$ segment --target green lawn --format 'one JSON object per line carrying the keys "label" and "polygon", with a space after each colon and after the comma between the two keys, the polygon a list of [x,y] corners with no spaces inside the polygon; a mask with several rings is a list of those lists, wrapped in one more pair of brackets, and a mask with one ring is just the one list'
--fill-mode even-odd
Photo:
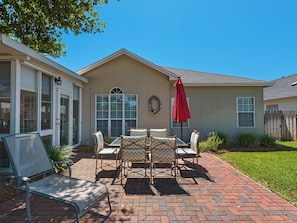
{"label": "green lawn", "polygon": [[272,191],[283,198],[293,203],[297,202],[297,142],[277,142],[278,145],[289,146],[287,150],[266,152],[228,152],[221,154],[216,155],[247,175]]}

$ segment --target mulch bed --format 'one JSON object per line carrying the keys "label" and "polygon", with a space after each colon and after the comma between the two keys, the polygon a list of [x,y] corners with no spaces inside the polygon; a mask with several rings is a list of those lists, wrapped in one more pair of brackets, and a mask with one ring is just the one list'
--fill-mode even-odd
{"label": "mulch bed", "polygon": [[281,151],[296,151],[296,149],[280,145],[275,145],[275,147],[255,147],[248,148],[250,147],[231,146],[227,148],[220,151],[221,150],[217,151],[220,153],[225,152],[264,152]]}
{"label": "mulch bed", "polygon": [[18,196],[22,194],[24,194],[24,192],[14,188],[6,186],[5,185],[2,189],[2,193],[0,197],[0,203],[10,200],[12,200],[16,198]]}

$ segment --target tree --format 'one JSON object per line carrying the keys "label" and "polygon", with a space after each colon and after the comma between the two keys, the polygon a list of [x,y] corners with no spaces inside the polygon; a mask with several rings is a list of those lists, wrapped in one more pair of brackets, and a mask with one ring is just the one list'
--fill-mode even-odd
{"label": "tree", "polygon": [[43,54],[52,56],[56,58],[66,54],[66,46],[62,41],[62,34],[72,32],[76,35],[83,33],[91,33],[93,34],[103,32],[105,26],[104,22],[99,21],[100,14],[95,10],[103,5],[108,3],[108,0],[24,0],[0,0],[0,33],[3,33],[20,42]]}

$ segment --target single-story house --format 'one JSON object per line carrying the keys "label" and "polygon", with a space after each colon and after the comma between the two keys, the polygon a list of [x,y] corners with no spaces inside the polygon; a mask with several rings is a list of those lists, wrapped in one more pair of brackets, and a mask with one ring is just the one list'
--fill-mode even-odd
{"label": "single-story house", "polygon": [[297,110],[297,78],[297,74],[293,74],[293,75],[282,77],[273,81],[275,83],[271,86],[264,89],[264,109],[267,111],[278,111],[293,110]]}
{"label": "single-story house", "polygon": [[[58,64],[28,47],[18,43],[3,34],[0,34],[0,138],[8,134],[32,132],[39,132],[45,143],[51,145],[55,144],[78,145],[81,141],[81,129],[82,118],[81,114],[82,106],[82,87],[88,83],[86,78]],[[8,161],[3,148],[3,144],[0,142],[0,171],[8,167]]]}
{"label": "single-story house", "polygon": [[178,76],[182,78],[191,114],[191,118],[187,123],[183,123],[183,138],[186,142],[192,130],[199,130],[204,140],[211,131],[226,133],[233,140],[239,133],[251,132],[257,134],[264,134],[263,105],[263,88],[271,85],[271,83],[259,80],[180,69],[159,66],[125,49],[122,49],[78,71],[78,73],[87,79],[88,83],[82,90],[83,115],[82,134],[83,143],[90,144],[93,131],[101,129],[106,137],[113,138],[122,134],[129,134],[129,128],[167,128],[169,135],[181,136],[180,123],[176,123],[172,118],[172,112],[175,89],[174,84]]}
{"label": "single-story house", "polygon": [[[101,129],[106,137],[113,138],[122,134],[129,134],[129,128],[166,128],[169,135],[181,135],[180,123],[176,123],[172,118],[173,99],[175,90],[174,84],[179,75],[184,84],[192,118],[182,125],[183,129],[183,138],[186,142],[192,130],[198,129],[204,139],[210,131],[219,131],[225,133],[231,138],[242,132],[264,133],[263,112],[263,87],[271,86],[269,82],[238,77],[214,74],[159,66],[127,50],[122,49],[103,59],[82,69],[76,73],[60,65],[26,46],[20,44],[1,33],[0,36],[0,137],[10,134],[32,132],[39,132],[45,143],[49,145],[55,144],[76,146],[80,144],[93,144],[92,132]],[[0,172],[9,166],[3,147],[0,142]]]}

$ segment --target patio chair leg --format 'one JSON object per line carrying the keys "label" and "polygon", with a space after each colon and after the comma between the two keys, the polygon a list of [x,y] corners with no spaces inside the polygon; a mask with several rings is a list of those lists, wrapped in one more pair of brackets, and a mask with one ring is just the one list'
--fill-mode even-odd
{"label": "patio chair leg", "polygon": [[122,173],[123,169],[124,161],[122,161],[120,168],[120,172],[121,184],[122,186],[122,182],[123,174]]}
{"label": "patio chair leg", "polygon": [[118,157],[117,154],[115,160],[116,158],[116,170],[118,167]]}
{"label": "patio chair leg", "polygon": [[102,155],[100,155],[101,163],[101,169],[103,169],[103,162]]}
{"label": "patio chair leg", "polygon": [[153,163],[151,163],[150,170],[150,181],[151,185],[155,184],[153,182],[153,173],[152,175],[153,169]]}
{"label": "patio chair leg", "polygon": [[107,196],[109,207],[109,211],[108,216],[111,214],[112,210],[110,199],[109,194],[108,192]]}
{"label": "patio chair leg", "polygon": [[30,194],[29,183],[27,182],[25,182],[26,192],[26,211],[28,219],[28,222],[31,222],[32,220],[31,212],[30,201]]}
{"label": "patio chair leg", "polygon": [[95,171],[95,182],[97,182],[97,171],[98,167],[97,164],[98,156],[96,153],[96,158]]}
{"label": "patio chair leg", "polygon": [[[173,161],[173,167],[171,169],[171,175],[175,177],[176,179],[176,174],[175,163]],[[173,175],[172,173],[173,171]]]}

